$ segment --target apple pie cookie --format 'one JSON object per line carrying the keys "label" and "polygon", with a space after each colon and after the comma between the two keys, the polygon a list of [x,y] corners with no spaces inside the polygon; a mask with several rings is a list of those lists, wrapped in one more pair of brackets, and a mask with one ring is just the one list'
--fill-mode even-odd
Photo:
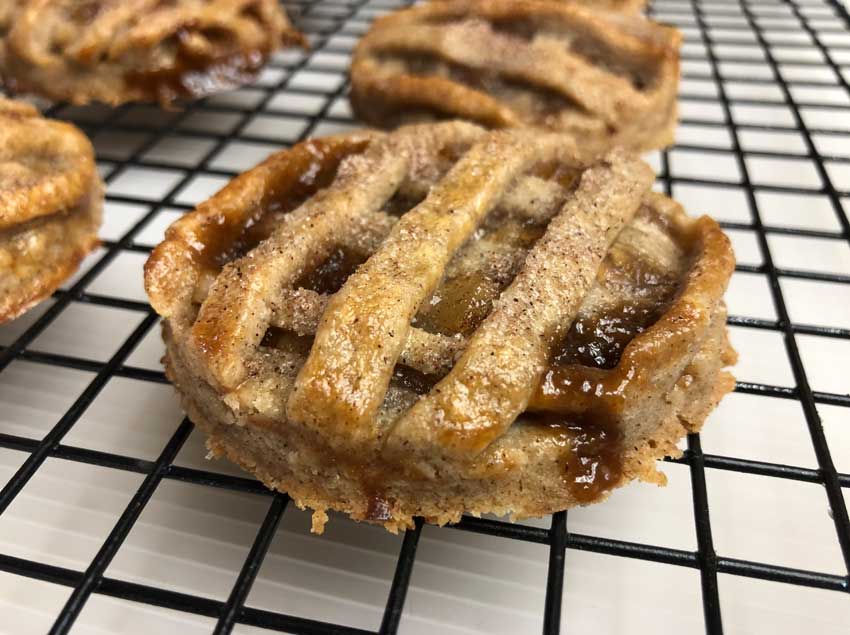
{"label": "apple pie cookie", "polygon": [[535,516],[596,501],[632,479],[663,482],[654,460],[677,452],[677,441],[696,429],[734,381],[721,369],[735,359],[727,339],[723,293],[735,264],[729,241],[712,219],[690,219],[676,202],[649,190],[654,176],[647,164],[618,151],[595,163],[582,160],[567,137],[522,129],[491,132],[463,121],[405,126],[392,133],[366,132],[306,141],[267,159],[171,226],[146,265],[146,289],[163,322],[167,371],[193,421],[208,435],[211,452],[234,461],[314,513],[314,530],[321,531],[328,508],[398,531],[419,515],[434,523],[456,522],[465,512]]}
{"label": "apple pie cookie", "polygon": [[241,85],[254,78],[271,52],[285,44],[304,44],[306,40],[291,26],[277,0],[58,0],[16,0],[0,10],[0,72],[7,86],[14,91],[36,93],[54,99],[80,104],[98,101],[115,105],[132,101],[154,101],[167,105],[179,98],[194,98]]}
{"label": "apple pie cookie", "polygon": [[0,323],[13,319],[50,294],[76,270],[82,258],[98,244],[97,233],[101,222],[103,186],[96,170],[92,146],[80,131],[68,124],[45,120],[31,105],[0,98]]}
{"label": "apple pie cookie", "polygon": [[680,32],[655,23],[638,14],[626,14],[594,10],[584,5],[546,0],[454,0],[450,2],[432,2],[399,11],[377,20],[355,49],[351,69],[351,105],[356,114],[371,125],[384,129],[410,122],[461,117],[494,128],[529,126],[570,134],[585,150],[604,152],[617,146],[643,151],[671,144],[677,115],[676,102],[679,68]]}

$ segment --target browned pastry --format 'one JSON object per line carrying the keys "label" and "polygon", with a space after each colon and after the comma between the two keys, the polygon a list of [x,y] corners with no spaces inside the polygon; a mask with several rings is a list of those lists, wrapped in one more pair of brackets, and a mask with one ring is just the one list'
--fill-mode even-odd
{"label": "browned pastry", "polygon": [[30,92],[79,104],[99,101],[115,105],[131,101],[157,101],[166,106],[178,98],[194,98],[240,85],[254,78],[271,52],[284,44],[306,44],[303,36],[293,29],[276,0],[52,0],[0,0],[0,57],[0,72],[8,88],[20,92]]}
{"label": "browned pastry", "polygon": [[78,266],[83,257],[98,244],[97,232],[101,222],[103,187],[95,167],[92,145],[80,131],[68,124],[45,120],[29,105],[0,97],[0,323],[10,320],[51,294]]}
{"label": "browned pastry", "polygon": [[493,128],[531,126],[571,134],[587,151],[605,151],[619,145],[641,151],[671,144],[676,120],[680,32],[652,22],[640,15],[597,11],[582,5],[545,0],[455,0],[427,3],[380,18],[356,46],[351,67],[351,103],[355,114],[371,125],[388,129],[400,123],[462,117]]}
{"label": "browned pastry", "polygon": [[619,152],[587,165],[567,137],[522,129],[490,132],[462,121],[404,127],[388,134],[367,132],[307,141],[269,158],[172,225],[146,265],[146,289],[163,322],[167,371],[194,422],[208,434],[211,452],[228,457],[314,512],[314,529],[321,531],[328,508],[396,530],[410,526],[415,515],[437,523],[456,522],[464,512],[534,516],[599,500],[633,478],[663,482],[654,460],[678,452],[676,444],[686,432],[696,430],[733,381],[721,368],[735,360],[727,339],[722,295],[735,264],[729,241],[711,218],[690,219],[674,201],[650,191],[654,175],[645,163]]}

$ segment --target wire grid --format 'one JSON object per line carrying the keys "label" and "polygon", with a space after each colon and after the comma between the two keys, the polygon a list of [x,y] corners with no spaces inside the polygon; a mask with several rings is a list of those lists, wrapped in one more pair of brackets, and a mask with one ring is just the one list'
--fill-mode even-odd
{"label": "wire grid", "polygon": [[[690,435],[683,458],[672,461],[689,466],[697,547],[696,552],[570,532],[566,512],[554,514],[548,528],[469,517],[447,531],[473,532],[548,546],[549,555],[545,599],[541,598],[544,634],[560,632],[566,549],[575,549],[699,570],[706,633],[723,633],[717,574],[722,573],[849,593],[850,525],[842,489],[850,487],[850,475],[835,468],[816,406],[850,407],[848,393],[812,390],[798,344],[799,334],[850,341],[850,329],[798,323],[791,319],[780,280],[797,279],[848,285],[850,274],[777,266],[770,248],[771,237],[787,235],[828,240],[845,248],[850,241],[850,225],[841,205],[850,188],[850,156],[832,156],[819,148],[818,135],[850,139],[850,66],[850,15],[836,0],[727,0],[712,2],[659,0],[649,12],[680,26],[685,34],[682,99],[720,109],[712,120],[682,112],[682,130],[693,127],[728,136],[728,145],[687,140],[658,155],[659,186],[672,195],[681,185],[720,189],[732,185],[744,191],[751,221],[722,223],[729,231],[744,230],[754,233],[762,264],[739,264],[737,271],[766,275],[776,319],[730,316],[730,325],[780,334],[793,373],[794,387],[739,381],[736,392],[800,402],[817,461],[816,469],[703,453],[699,435]],[[151,206],[119,239],[107,241],[92,266],[68,288],[55,294],[53,303],[13,341],[0,349],[0,373],[15,360],[88,371],[95,376],[41,441],[0,431],[0,447],[25,452],[27,457],[0,493],[1,515],[49,457],[137,473],[145,477],[86,570],[78,570],[0,553],[0,571],[63,585],[73,590],[49,632],[67,633],[93,593],[215,618],[215,633],[229,633],[237,623],[293,633],[366,633],[371,631],[245,606],[246,599],[290,500],[284,495],[269,492],[254,480],[175,465],[174,460],[193,428],[185,418],[154,461],[64,444],[63,439],[111,378],[122,377],[145,382],[167,383],[162,372],[132,365],[127,360],[158,320],[146,302],[90,292],[87,286],[121,254],[150,251],[137,238],[161,211],[192,209],[179,195],[198,175],[228,179],[257,153],[268,152],[268,136],[251,124],[260,113],[291,138],[275,138],[284,144],[355,125],[344,103],[348,82],[342,81],[352,43],[374,16],[405,2],[389,0],[311,0],[284,3],[300,28],[310,35],[312,53],[278,55],[245,101],[215,98],[195,102],[151,126],[151,121],[132,117],[132,106],[109,111],[51,108],[50,114],[72,118],[92,136],[144,133],[147,139],[126,155],[106,163],[109,202]],[[227,600],[221,601],[103,575],[162,480],[172,480],[268,497],[268,509]],[[708,468],[821,484],[826,491],[843,562],[841,576],[717,555],[713,543],[705,474]],[[130,310],[142,319],[107,361],[37,350],[31,345],[73,302]],[[764,222],[758,199],[759,192],[826,197],[835,219],[834,229],[805,229]],[[184,143],[199,143],[197,161],[180,167],[179,176],[158,194],[124,191],[118,184],[129,169],[175,170],[175,164],[155,148],[177,133]],[[403,537],[378,634],[398,632],[422,527],[419,523]],[[756,167],[758,159],[789,161],[807,159],[816,171],[816,187],[764,182]],[[679,154],[693,151],[734,157],[733,177],[718,180],[711,170],[683,177],[670,169]],[[754,149],[744,139],[755,132],[798,133],[799,149]],[[788,122],[742,121],[735,108],[779,106],[790,112]],[[733,75],[736,85],[776,91],[777,99],[731,95],[725,63],[753,70]],[[239,123],[220,133],[183,125],[196,115],[230,117]],[[826,68],[833,79],[827,87],[841,98],[832,104],[805,96],[825,87],[818,74]],[[222,150],[235,140],[246,154],[233,165],[221,160]],[[268,107],[286,90],[298,92],[302,101],[282,101],[289,115]],[[801,76],[790,77],[783,64],[789,51]],[[689,92],[689,86],[714,84],[717,93]],[[817,124],[807,123],[807,108],[823,113]],[[322,103],[304,113],[298,104]],[[563,630],[570,632],[568,615]]]}

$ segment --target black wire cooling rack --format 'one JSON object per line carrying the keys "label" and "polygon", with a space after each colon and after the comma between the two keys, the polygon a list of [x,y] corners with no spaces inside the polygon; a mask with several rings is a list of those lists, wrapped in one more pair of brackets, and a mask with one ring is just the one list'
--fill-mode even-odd
{"label": "black wire cooling rack", "polygon": [[[822,103],[810,89],[824,88],[850,99],[850,15],[837,0],[720,0],[713,2],[658,0],[650,12],[681,27],[686,36],[682,98],[721,109],[712,120],[683,116],[683,123],[729,135],[729,146],[719,151],[714,144],[678,143],[673,150],[732,154],[740,178],[719,183],[708,170],[698,177],[670,174],[671,152],[661,152],[659,186],[671,193],[681,184],[711,188],[734,186],[744,191],[751,221],[723,223],[729,229],[753,232],[763,264],[738,266],[738,270],[766,276],[777,319],[730,316],[730,325],[780,333],[793,375],[794,387],[738,382],[738,392],[799,402],[818,464],[815,469],[703,453],[699,435],[690,435],[684,456],[674,461],[689,466],[697,551],[680,550],[571,532],[566,512],[554,514],[548,529],[473,517],[441,532],[473,532],[548,546],[548,573],[545,596],[540,598],[544,633],[570,632],[568,614],[561,622],[566,549],[581,550],[699,570],[706,633],[723,633],[723,615],[718,589],[718,573],[823,589],[846,595],[850,589],[850,523],[842,490],[850,487],[850,475],[836,470],[816,406],[850,407],[849,394],[812,390],[796,339],[800,334],[850,341],[850,329],[797,324],[790,317],[780,280],[795,278],[850,285],[848,273],[783,268],[774,263],[768,241],[771,235],[793,235],[849,243],[850,225],[841,204],[850,189],[850,180],[837,182],[850,164],[848,156],[824,156],[815,140],[820,133],[850,139],[850,103]],[[266,491],[257,481],[172,464],[193,428],[185,419],[153,462],[64,444],[63,439],[113,376],[148,382],[167,383],[162,372],[129,365],[127,359],[158,320],[147,303],[87,292],[89,284],[123,252],[148,252],[134,240],[163,208],[187,210],[176,194],[199,173],[228,178],[235,172],[217,165],[213,158],[229,141],[268,142],[247,125],[254,115],[281,116],[266,108],[276,96],[296,87],[302,102],[291,101],[294,111],[318,94],[322,105],[301,113],[291,143],[334,126],[354,125],[342,103],[347,89],[344,74],[351,45],[375,15],[405,3],[401,0],[311,0],[285,3],[300,28],[310,35],[312,53],[279,56],[272,64],[270,73],[255,87],[251,103],[205,99],[152,124],[129,116],[131,106],[103,112],[76,121],[91,135],[146,133],[146,142],[109,165],[108,185],[132,167],[171,169],[173,164],[153,159],[148,151],[174,132],[207,143],[198,162],[182,168],[180,178],[157,201],[111,190],[107,200],[118,203],[142,203],[151,207],[120,239],[105,242],[103,254],[70,288],[56,293],[51,306],[9,345],[0,348],[0,373],[15,360],[89,371],[94,378],[41,441],[0,431],[0,447],[26,453],[26,459],[0,492],[0,515],[6,510],[49,457],[143,474],[145,478],[85,571],[0,553],[0,571],[71,587],[71,593],[49,632],[68,633],[91,595],[100,594],[217,619],[214,633],[228,633],[238,624],[302,634],[366,633],[371,631],[245,606],[246,600],[289,502],[286,496]],[[103,575],[161,481],[169,479],[269,497],[268,510],[228,597],[225,602]],[[843,561],[844,574],[836,575],[727,557],[715,552],[706,484],[706,468],[814,483],[825,488]],[[33,350],[29,345],[74,302],[126,309],[142,317],[138,325],[108,361]],[[839,229],[802,229],[765,223],[756,197],[760,191],[827,197]],[[397,633],[414,567],[422,523],[404,534],[378,634]],[[748,158],[808,159],[822,184],[816,189],[752,182]],[[794,131],[803,140],[800,151],[748,150],[740,135],[752,131]],[[735,82],[777,90],[778,98],[769,101],[730,95],[724,64],[759,67],[751,74],[736,72]],[[740,123],[733,112],[740,106],[774,106],[780,104],[791,114],[788,125],[760,121]],[[235,115],[239,123],[226,132],[187,129],[180,124],[198,113]],[[800,50],[796,77],[790,79],[777,56],[776,41],[786,52]],[[688,94],[689,80],[715,86],[717,92]],[[48,113],[76,120],[72,110],[55,105]],[[317,91],[310,85],[324,74],[334,87]],[[817,125],[805,115],[810,108],[818,111]],[[757,54],[735,55],[737,45]],[[825,68],[832,81],[821,80]],[[849,409],[842,424],[850,424]]]}

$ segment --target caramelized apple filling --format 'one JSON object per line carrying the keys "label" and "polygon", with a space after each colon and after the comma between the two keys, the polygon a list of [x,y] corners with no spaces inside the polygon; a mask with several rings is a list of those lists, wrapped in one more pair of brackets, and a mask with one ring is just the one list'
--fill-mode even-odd
{"label": "caramelized apple filling", "polygon": [[125,77],[127,84],[142,89],[147,95],[156,95],[161,103],[167,104],[179,98],[196,98],[216,91],[234,87],[250,82],[262,66],[268,54],[267,51],[257,49],[250,51],[233,54],[217,59],[211,59],[181,51],[172,66],[156,70],[140,70],[128,72]]}
{"label": "caramelized apple filling", "polygon": [[394,384],[410,391],[418,395],[427,394],[433,387],[438,382],[439,378],[433,375],[429,375],[416,370],[402,364],[398,364],[394,370],[392,380]]}
{"label": "caramelized apple filling", "polygon": [[659,320],[670,307],[680,290],[679,271],[683,270],[688,257],[684,237],[677,235],[666,217],[645,207],[612,248],[598,273],[598,281],[566,335],[553,352],[549,367],[529,405],[531,422],[541,426],[564,448],[565,482],[579,501],[590,502],[614,487],[622,476],[622,434],[618,422],[625,404],[624,390],[636,369],[617,369],[626,347]]}
{"label": "caramelized apple filling", "polygon": [[664,313],[665,305],[624,303],[610,308],[604,314],[596,316],[579,316],[572,325],[566,337],[552,359],[553,366],[561,366],[575,364],[604,369],[612,369],[617,365],[626,346]]}
{"label": "caramelized apple filling", "polygon": [[295,288],[302,288],[311,290],[321,294],[333,294],[340,290],[349,276],[353,274],[359,265],[365,261],[368,256],[345,247],[338,247],[333,250],[328,258],[317,267],[305,273],[295,284]]}
{"label": "caramelized apple filling", "polygon": [[266,332],[261,342],[260,346],[267,348],[272,348],[289,351],[302,355],[306,355],[309,351],[313,340],[312,336],[299,335],[293,331],[276,327],[269,327]]}
{"label": "caramelized apple filling", "polygon": [[547,437],[561,449],[563,482],[577,501],[583,504],[591,503],[616,486],[622,477],[622,433],[615,427],[593,422],[575,423],[545,416],[531,419],[540,434]]}
{"label": "caramelized apple filling", "polygon": [[433,333],[452,334],[459,333],[465,336],[472,334],[484,318],[489,314],[493,301],[498,295],[500,289],[496,282],[477,273],[463,273],[445,280],[428,301],[414,321],[414,325]]}

